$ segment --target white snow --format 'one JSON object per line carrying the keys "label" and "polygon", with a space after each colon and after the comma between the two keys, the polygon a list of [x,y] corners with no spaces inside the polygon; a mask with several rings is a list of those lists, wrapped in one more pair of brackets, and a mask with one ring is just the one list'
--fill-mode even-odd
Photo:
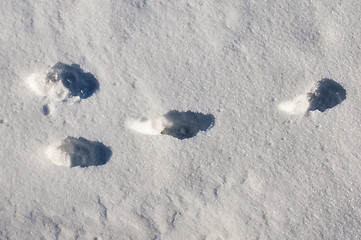
{"label": "white snow", "polygon": [[[360,78],[361,74],[361,1],[306,1],[269,0],[263,1],[184,1],[161,1],[139,0],[114,1],[2,0],[0,8],[0,74],[1,82],[0,135],[0,239],[361,239],[361,142]],[[312,89],[323,79],[331,79],[341,86],[333,90],[331,85],[318,90]],[[49,80],[48,74],[55,65],[60,77],[56,82]]]}
{"label": "white snow", "polygon": [[279,109],[284,112],[290,114],[304,114],[306,113],[308,109],[310,104],[309,103],[307,94],[302,94],[289,101],[285,101],[279,104]]}
{"label": "white snow", "polygon": [[53,144],[51,145],[45,150],[47,156],[50,161],[57,165],[62,166],[71,167],[71,158],[69,154],[59,149],[59,146],[62,144]]}
{"label": "white snow", "polygon": [[152,135],[160,135],[164,128],[169,125],[169,124],[166,119],[163,118],[165,117],[161,117],[157,119],[149,119],[143,118],[139,120],[134,119],[130,119],[126,121],[126,126],[130,129],[143,134]]}
{"label": "white snow", "polygon": [[46,74],[45,70],[44,73],[34,73],[29,76],[26,81],[26,82],[31,90],[32,90],[37,94],[41,96],[45,96],[52,100],[53,101],[60,101],[68,99],[69,91],[60,81],[54,83],[46,80]]}

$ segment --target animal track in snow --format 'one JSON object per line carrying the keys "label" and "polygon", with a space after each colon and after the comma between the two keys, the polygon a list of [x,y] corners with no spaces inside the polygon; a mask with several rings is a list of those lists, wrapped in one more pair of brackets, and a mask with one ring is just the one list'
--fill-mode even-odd
{"label": "animal track in snow", "polygon": [[93,142],[81,137],[80,138],[68,137],[62,141],[61,144],[57,144],[49,147],[46,152],[48,157],[54,164],[59,165],[70,167],[74,167],[78,166],[81,167],[85,167],[103,165],[107,163],[112,153],[110,149],[103,144],[99,142]]}
{"label": "animal track in snow", "polygon": [[90,73],[86,73],[82,70],[78,64],[73,64],[69,65],[59,62],[58,62],[46,73],[35,73],[30,76],[27,81],[30,88],[40,95],[45,96],[58,101],[66,100],[71,97],[75,97],[77,96],[82,99],[86,99],[99,89],[99,84],[96,78]]}
{"label": "animal track in snow", "polygon": [[325,79],[320,80],[315,87],[316,88],[309,93],[308,94],[308,99],[310,103],[309,111],[313,111],[318,110],[322,112],[326,111],[327,109],[332,108],[337,105],[341,103],[342,101],[346,99],[346,91],[340,84],[335,81],[331,79],[326,79]]}
{"label": "animal track in snow", "polygon": [[140,120],[130,120],[126,123],[127,127],[133,130],[143,134],[154,135],[169,135],[182,140],[188,138],[194,137],[200,131],[206,131],[214,126],[215,120],[214,116],[210,114],[204,114],[196,112],[186,111],[188,112],[181,112],[174,110],[167,113],[161,117],[157,119],[146,119],[144,118]]}
{"label": "animal track in snow", "polygon": [[164,130],[160,133],[175,137],[179,139],[182,139],[194,137],[199,131],[206,131],[214,125],[215,119],[213,115],[209,114],[206,115],[201,113],[193,112],[189,111],[185,112],[181,112],[173,110],[163,116],[169,124],[165,126]]}
{"label": "animal track in snow", "polygon": [[298,96],[292,100],[283,102],[279,105],[279,109],[289,114],[307,114],[311,111],[317,110],[323,112],[329,109],[334,107],[339,104],[346,99],[346,90],[338,83],[331,79],[325,78],[319,81],[318,81],[316,85],[312,88],[310,92]]}

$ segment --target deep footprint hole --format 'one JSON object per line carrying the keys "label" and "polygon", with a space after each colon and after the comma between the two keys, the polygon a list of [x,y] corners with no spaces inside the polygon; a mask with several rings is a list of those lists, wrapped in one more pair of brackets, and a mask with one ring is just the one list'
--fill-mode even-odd
{"label": "deep footprint hole", "polygon": [[51,82],[56,82],[61,81],[64,86],[69,90],[71,96],[78,96],[82,99],[85,99],[89,97],[99,89],[99,83],[95,77],[91,73],[87,73],[82,70],[78,64],[69,65],[59,62],[53,66],[47,75],[47,80]]}
{"label": "deep footprint hole", "polygon": [[60,150],[67,154],[70,158],[70,167],[75,167],[77,166],[82,167],[97,166],[106,164],[109,160],[112,154],[111,149],[103,144],[104,143],[91,141],[81,137],[80,138],[68,137],[63,140],[61,145],[59,147]]}
{"label": "deep footprint hole", "polygon": [[163,116],[170,123],[170,127],[166,127],[161,133],[162,134],[169,135],[173,137],[177,138],[181,140],[194,137],[200,131],[206,131],[213,127],[215,122],[215,117],[211,114],[204,114],[196,112],[186,111],[188,112],[180,112],[173,109]]}
{"label": "deep footprint hole", "polygon": [[310,104],[309,111],[313,111],[318,110],[321,112],[327,111],[326,110],[334,107],[339,104],[346,99],[346,91],[344,87],[342,85],[331,79],[326,78],[321,80],[317,83],[317,84],[314,90],[309,93],[308,92],[308,97]]}

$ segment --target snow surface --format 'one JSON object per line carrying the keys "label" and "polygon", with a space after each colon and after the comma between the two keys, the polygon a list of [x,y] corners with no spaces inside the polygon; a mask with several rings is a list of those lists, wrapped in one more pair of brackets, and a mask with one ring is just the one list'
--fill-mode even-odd
{"label": "snow surface", "polygon": [[[244,0],[215,1],[160,1],[140,0],[108,1],[2,0],[0,7],[0,53],[1,91],[0,130],[1,134],[0,169],[0,239],[361,239],[361,154],[360,131],[361,113],[359,92],[361,88],[361,0],[254,1]],[[335,80],[347,91],[346,100],[323,112],[317,110],[304,114],[292,114],[295,106],[283,104],[305,94],[323,78]],[[88,97],[70,96],[64,85],[45,85],[41,83],[51,67],[60,62],[71,66],[76,63],[85,73],[91,73],[99,83],[99,89]],[[177,121],[172,120],[171,125],[145,125],[129,127],[129,122],[144,118],[153,122],[172,111],[198,113],[214,117],[212,126],[188,138],[177,138],[173,130],[160,134],[166,127],[171,128]],[[79,154],[80,159],[88,159],[72,145],[66,149],[59,147],[65,139],[82,142],[85,152],[93,152],[91,143],[100,143],[111,150],[110,160],[101,166],[96,157],[87,163],[89,167],[71,166],[71,154]],[[65,166],[58,166],[51,161],[64,154]],[[52,145],[57,147],[50,161],[48,152]],[[309,108],[308,101],[300,100],[305,110]],[[179,133],[187,133],[186,128],[180,128]]]}

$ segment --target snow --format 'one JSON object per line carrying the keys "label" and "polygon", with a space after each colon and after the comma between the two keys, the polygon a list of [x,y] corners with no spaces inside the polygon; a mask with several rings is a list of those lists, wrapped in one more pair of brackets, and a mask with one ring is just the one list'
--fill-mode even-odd
{"label": "snow", "polygon": [[[1,136],[0,167],[0,239],[359,239],[361,235],[361,210],[360,119],[359,96],[361,68],[361,32],[359,25],[361,2],[348,0],[344,1],[232,1],[85,1],[3,0],[0,9],[0,54],[1,89],[0,130]],[[324,78],[337,82],[337,88],[320,86]],[[86,88],[92,80],[96,79],[97,88]]]}
{"label": "snow", "polygon": [[300,95],[291,100],[280,103],[279,108],[280,110],[284,112],[292,115],[297,114],[306,114],[307,110],[309,109],[310,105],[307,94],[304,94]]}

